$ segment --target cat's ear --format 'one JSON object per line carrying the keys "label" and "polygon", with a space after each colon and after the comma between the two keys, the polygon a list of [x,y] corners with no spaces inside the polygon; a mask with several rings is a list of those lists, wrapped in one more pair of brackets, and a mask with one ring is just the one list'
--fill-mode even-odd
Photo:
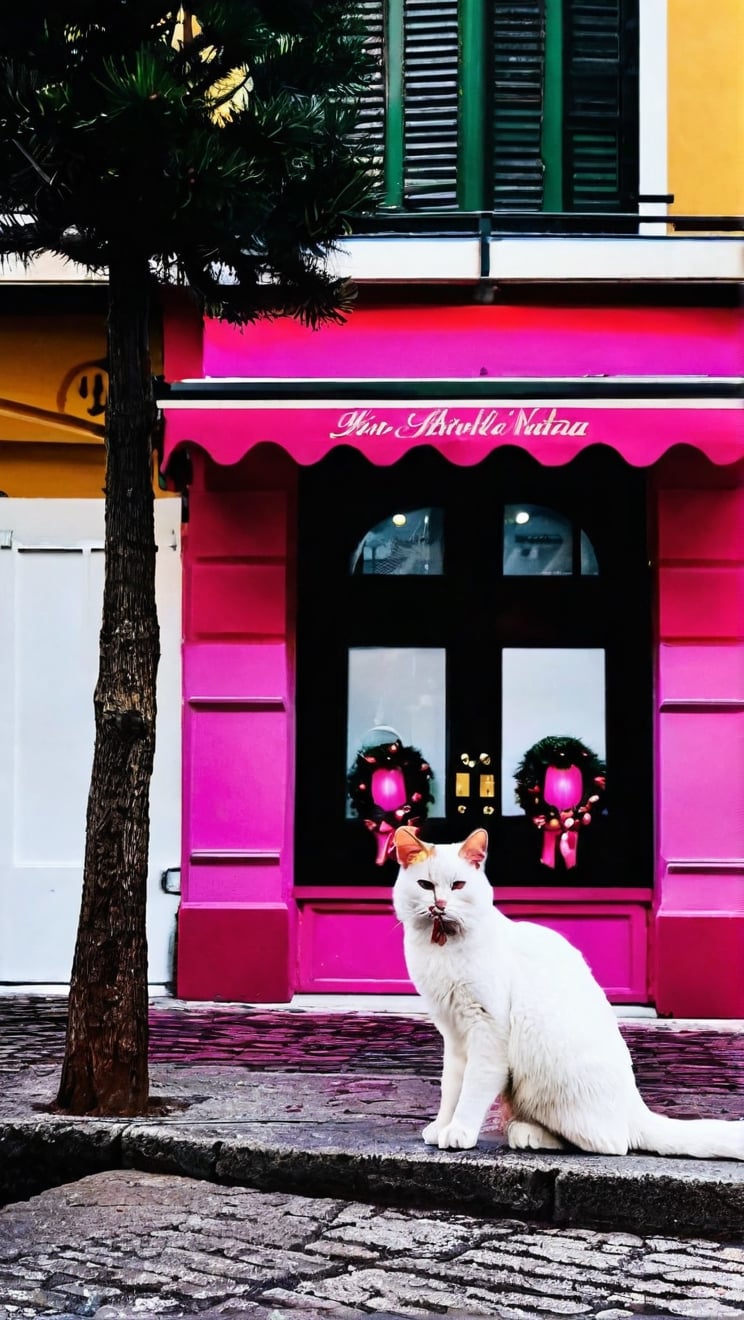
{"label": "cat's ear", "polygon": [[398,863],[405,868],[418,862],[423,861],[432,854],[433,849],[426,846],[411,827],[400,827],[395,831],[394,841]]}
{"label": "cat's ear", "polygon": [[457,855],[478,869],[486,859],[488,844],[488,836],[486,830],[478,829],[471,833],[461,846]]}

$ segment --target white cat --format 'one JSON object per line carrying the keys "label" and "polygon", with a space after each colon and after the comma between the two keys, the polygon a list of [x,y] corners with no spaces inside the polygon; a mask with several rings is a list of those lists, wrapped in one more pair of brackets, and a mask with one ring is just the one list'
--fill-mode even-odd
{"label": "white cat", "polygon": [[393,891],[394,909],[404,928],[405,955],[409,973],[444,1040],[440,1111],[422,1133],[425,1142],[444,1148],[474,1148],[490,1105],[500,1096],[506,1113],[506,1139],[513,1149],[561,1149],[566,1142],[585,1151],[618,1155],[635,1149],[667,1155],[744,1159],[744,1123],[715,1120],[678,1120],[650,1112],[637,1090],[631,1060],[613,1011],[581,955],[560,934],[533,923],[511,921],[494,909],[492,888],[482,869],[488,846],[486,830],[476,830],[461,844],[428,846],[409,827],[396,830],[395,843],[400,869]]}

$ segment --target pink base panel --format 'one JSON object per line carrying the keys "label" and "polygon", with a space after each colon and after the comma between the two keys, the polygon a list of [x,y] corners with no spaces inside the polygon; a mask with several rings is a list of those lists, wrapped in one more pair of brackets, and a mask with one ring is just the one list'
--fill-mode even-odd
{"label": "pink base panel", "polygon": [[298,990],[304,993],[348,993],[397,994],[414,993],[404,962],[402,932],[390,902],[372,902],[330,898],[299,903],[298,938],[299,979]]}
{"label": "pink base panel", "polygon": [[500,904],[502,911],[512,919],[533,921],[557,931],[581,952],[610,1000],[615,1003],[647,1004],[648,1000],[647,951],[648,906],[616,904],[608,902],[598,906],[576,901],[569,906],[546,903],[540,905],[524,903]]}
{"label": "pink base panel", "polygon": [[[299,893],[299,973],[298,990],[305,993],[344,992],[397,994],[414,992],[404,962],[402,930],[394,915],[388,890],[364,894],[350,890],[337,894],[315,890],[305,895]],[[597,895],[597,891],[566,891],[557,895],[527,890],[516,900],[499,897],[498,907],[511,919],[535,921],[558,931],[580,950],[613,1003],[647,1003],[647,932],[651,895],[641,902],[621,893]]]}
{"label": "pink base panel", "polygon": [[286,903],[265,903],[249,905],[182,906],[179,915],[178,944],[178,994],[180,998],[234,1002],[288,1002],[292,997],[293,990],[290,972],[290,914]]}

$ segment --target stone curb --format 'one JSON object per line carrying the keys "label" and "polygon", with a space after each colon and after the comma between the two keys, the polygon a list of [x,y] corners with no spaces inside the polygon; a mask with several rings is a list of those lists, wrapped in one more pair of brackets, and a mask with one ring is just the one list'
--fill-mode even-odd
{"label": "stone curb", "polygon": [[495,1141],[486,1141],[474,1152],[441,1152],[424,1147],[417,1138],[381,1140],[373,1131],[360,1139],[341,1124],[249,1124],[237,1135],[232,1124],[167,1125],[157,1120],[73,1120],[53,1117],[0,1123],[0,1190],[3,1200],[22,1200],[47,1188],[107,1170],[126,1168],[179,1175],[267,1191],[368,1201],[389,1206],[438,1208],[461,1214],[522,1219],[556,1226],[730,1239],[744,1236],[744,1165],[726,1161],[667,1160],[635,1155],[623,1158],[570,1154],[511,1152]]}

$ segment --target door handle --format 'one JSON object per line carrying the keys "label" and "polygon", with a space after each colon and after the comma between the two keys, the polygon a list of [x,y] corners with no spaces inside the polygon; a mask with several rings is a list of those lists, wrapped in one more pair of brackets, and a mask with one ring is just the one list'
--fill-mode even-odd
{"label": "door handle", "polygon": [[[495,777],[493,773],[483,773],[491,764],[490,752],[482,752],[476,757],[465,751],[460,754],[459,760],[464,769],[455,771],[455,795],[456,799],[477,798],[482,802],[495,798]],[[458,814],[464,814],[468,808],[461,800],[457,807]],[[495,809],[488,805],[483,807],[483,814],[492,815]],[[477,771],[476,776],[471,773]]]}

